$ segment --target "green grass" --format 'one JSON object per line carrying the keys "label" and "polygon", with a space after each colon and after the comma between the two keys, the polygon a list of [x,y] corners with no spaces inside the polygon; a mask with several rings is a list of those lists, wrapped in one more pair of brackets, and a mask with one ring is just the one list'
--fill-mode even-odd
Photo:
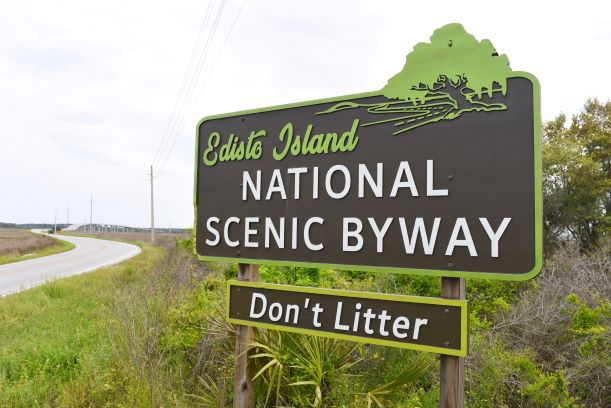
{"label": "green grass", "polygon": [[22,255],[6,255],[0,256],[0,265],[16,262],[37,258],[56,254],[68,251],[76,247],[72,243],[62,240],[56,238],[52,238],[57,242],[53,245],[49,246],[30,254]]}
{"label": "green grass", "polygon": [[[164,248],[143,244],[144,253],[121,264],[63,280],[0,299],[0,407],[226,407],[231,405],[235,362],[235,341],[233,328],[224,322],[225,278],[235,277],[237,266],[199,263],[192,255],[192,241],[178,241],[176,247]],[[608,249],[588,256],[565,249],[547,263],[546,269],[532,284],[515,286],[506,282],[469,282],[468,295],[471,302],[471,349],[466,368],[465,396],[468,407],[480,408],[495,406],[545,408],[550,406],[567,408],[609,406],[607,376],[609,356],[606,340],[610,309],[607,294]],[[316,337],[259,330],[255,372],[261,372],[255,381],[256,398],[260,405],[266,399],[297,408],[314,405],[353,408],[368,406],[398,406],[408,408],[431,408],[439,406],[439,383],[437,355],[388,347],[334,342]],[[433,296],[439,296],[439,278],[295,268],[261,267],[261,281]],[[553,314],[539,315],[544,304]],[[502,328],[507,320],[513,325]]]}
{"label": "green grass", "polygon": [[51,282],[36,288],[0,299],[0,407],[73,406],[102,406],[118,390],[108,384],[117,384],[113,380],[112,351],[108,333],[108,309],[114,292],[130,286],[137,286],[146,281],[147,271],[157,262],[163,250],[145,245],[142,254],[123,263],[73,277]]}

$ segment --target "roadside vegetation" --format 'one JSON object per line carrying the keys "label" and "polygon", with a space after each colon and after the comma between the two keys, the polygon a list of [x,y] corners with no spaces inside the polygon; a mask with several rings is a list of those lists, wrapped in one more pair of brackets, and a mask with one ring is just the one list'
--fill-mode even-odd
{"label": "roadside vegetation", "polygon": [[113,377],[115,361],[108,334],[109,303],[117,289],[131,285],[142,285],[146,278],[147,271],[157,263],[162,253],[161,249],[145,246],[142,254],[122,264],[108,267],[89,273],[51,282],[29,290],[0,299],[0,392],[0,407],[68,406],[79,407],[88,406],[81,397],[87,393],[92,403],[110,400],[114,390],[107,387],[116,381]]}
{"label": "roadside vegetation", "polygon": [[[225,321],[225,281],[236,276],[236,265],[203,263],[193,255],[193,239],[179,238],[160,246],[143,245],[143,253],[127,262],[79,276],[53,282],[0,300],[0,406],[123,407],[229,407],[232,402],[235,349],[234,327]],[[544,172],[546,260],[542,273],[532,281],[514,282],[468,279],[467,297],[470,301],[470,353],[466,361],[466,407],[563,407],[611,407],[611,362],[609,329],[611,322],[611,241],[609,235],[611,199],[611,103],[587,101],[583,111],[569,122],[561,117],[545,125]],[[439,361],[435,354],[258,329],[252,361],[254,366],[257,407],[398,407],[419,408],[439,406]],[[440,278],[303,268],[261,266],[261,281],[298,285],[432,296],[440,296]]]}
{"label": "roadside vegetation", "polygon": [[23,229],[6,229],[0,228],[0,265],[59,253],[67,251],[75,247],[74,245],[68,242],[57,239],[47,235],[39,234]]}

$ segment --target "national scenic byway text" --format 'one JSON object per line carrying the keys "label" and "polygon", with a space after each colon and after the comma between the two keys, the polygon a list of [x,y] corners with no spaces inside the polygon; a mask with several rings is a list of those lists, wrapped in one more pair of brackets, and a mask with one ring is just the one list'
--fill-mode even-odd
{"label": "national scenic byway text", "polygon": [[[426,161],[426,167],[413,170],[426,172],[426,185],[417,185],[409,161],[401,161],[395,168],[387,169],[382,162],[371,168],[364,164],[349,167],[339,164],[322,171],[317,167],[301,167],[277,169],[265,174],[262,170],[243,171],[241,189],[236,192],[245,204],[251,201],[264,202],[277,197],[283,200],[304,200],[301,190],[304,183],[310,183],[312,196],[307,198],[315,200],[322,197],[334,200],[341,200],[351,194],[356,194],[358,198],[371,197],[382,200],[421,196],[442,198],[452,194],[451,189],[434,186],[433,177],[435,164],[433,159]],[[486,217],[471,218],[459,217],[448,219],[437,217],[427,220],[422,217],[390,217],[375,220],[372,216],[365,219],[347,216],[342,218],[342,251],[347,253],[360,251],[365,244],[362,232],[368,227],[375,236],[375,245],[377,253],[383,253],[387,233],[392,224],[398,225],[405,254],[414,254],[419,241],[424,254],[431,255],[441,240],[445,255],[452,255],[457,247],[465,248],[471,257],[483,256],[498,257],[500,251],[499,244],[503,235],[511,223],[511,216],[493,223]],[[230,216],[223,219],[211,213],[205,223],[206,245],[213,247],[223,243],[229,247],[264,248],[296,249],[301,241],[309,251],[322,251],[325,247],[324,239],[314,240],[311,232],[317,228],[324,228],[325,218],[316,216],[304,219],[300,217],[238,217]],[[485,248],[476,248],[471,232],[475,228],[481,228],[487,235],[490,244]],[[439,240],[438,233],[441,223],[452,223],[451,235]],[[384,177],[391,177],[392,183],[384,183]],[[391,185],[390,189],[384,190],[383,185]],[[294,186],[289,192],[285,185]]]}

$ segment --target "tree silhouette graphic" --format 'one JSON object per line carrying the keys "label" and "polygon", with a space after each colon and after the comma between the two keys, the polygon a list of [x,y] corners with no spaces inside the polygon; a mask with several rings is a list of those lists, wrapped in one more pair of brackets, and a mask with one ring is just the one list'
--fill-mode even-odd
{"label": "tree silhouette graphic", "polygon": [[430,43],[418,43],[407,56],[405,64],[402,70],[390,79],[382,90],[382,95],[388,98],[387,102],[368,104],[361,104],[348,101],[339,103],[319,114],[328,114],[342,110],[364,108],[370,113],[386,115],[393,117],[361,124],[364,126],[370,126],[383,123],[393,122],[397,129],[393,134],[397,135],[418,127],[443,120],[452,120],[467,112],[480,111],[495,111],[508,109],[505,104],[485,102],[486,98],[490,99],[497,93],[507,94],[507,78],[511,73],[508,57],[504,54],[499,56],[491,42],[486,39],[479,41],[465,30],[461,24],[453,23],[437,29],[430,38]]}

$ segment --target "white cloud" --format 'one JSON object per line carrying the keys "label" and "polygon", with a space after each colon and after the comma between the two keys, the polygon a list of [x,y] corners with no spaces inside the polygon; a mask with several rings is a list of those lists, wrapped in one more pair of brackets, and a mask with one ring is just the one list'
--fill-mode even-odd
{"label": "white cloud", "polygon": [[[0,221],[51,222],[56,207],[61,215],[69,205],[73,222],[88,220],[90,195],[94,195],[94,221],[144,226],[149,223],[147,173],[173,107],[207,4],[199,1],[165,2],[111,0],[105,2],[25,1],[0,3],[0,142],[1,150]],[[605,2],[531,2],[492,3],[488,1],[418,3],[402,1],[297,1],[247,1],[219,59],[215,60],[242,0],[228,0],[189,112],[162,173],[156,181],[157,219],[160,225],[191,226],[193,214],[192,205],[194,126],[205,115],[378,89],[402,67],[405,56],[417,42],[426,41],[434,29],[450,22],[459,22],[478,38],[490,38],[499,52],[508,54],[513,70],[527,70],[537,75],[542,83],[543,119],[550,119],[559,112],[576,113],[587,97],[610,98],[611,82],[607,80],[611,46],[609,8]]]}

